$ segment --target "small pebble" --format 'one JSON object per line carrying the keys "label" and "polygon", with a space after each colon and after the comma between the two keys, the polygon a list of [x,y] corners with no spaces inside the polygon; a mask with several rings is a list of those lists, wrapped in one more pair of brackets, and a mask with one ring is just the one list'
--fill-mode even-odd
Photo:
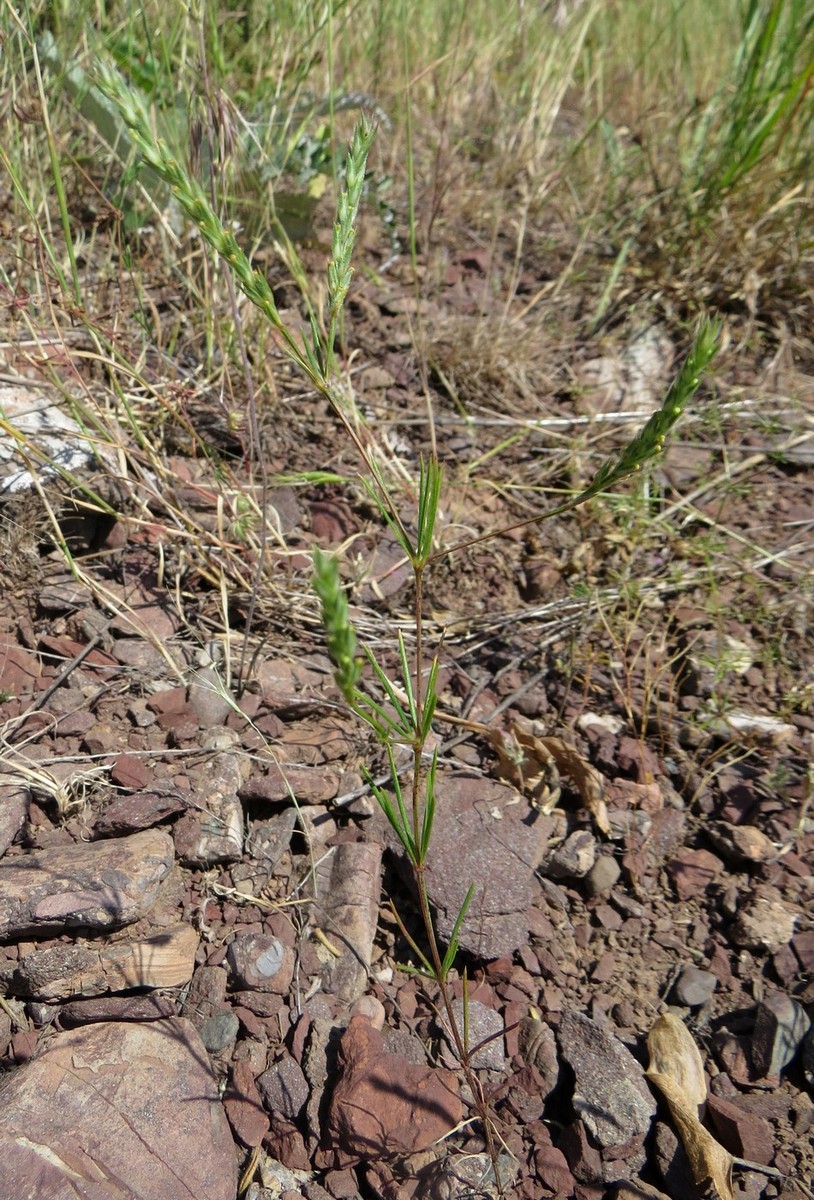
{"label": "small pebble", "polygon": [[239,1030],[239,1020],[233,1011],[229,1009],[215,1014],[203,1023],[199,1032],[204,1045],[208,1052],[215,1054],[220,1054],[236,1041]]}
{"label": "small pebble", "polygon": [[609,855],[601,854],[596,860],[585,878],[585,884],[588,895],[595,896],[606,894],[614,887],[620,876],[621,872],[620,866],[616,859]]}
{"label": "small pebble", "polygon": [[583,878],[591,869],[596,862],[597,844],[592,834],[586,830],[577,830],[565,839],[563,843],[555,849],[542,868],[548,876],[555,878]]}
{"label": "small pebble", "polygon": [[275,993],[279,995],[285,995],[293,977],[294,959],[293,951],[277,938],[263,934],[248,934],[238,933],[229,945],[227,956],[232,973],[239,988]]}
{"label": "small pebble", "polygon": [[382,1030],[385,1018],[385,1011],[384,1006],[378,998],[370,994],[359,997],[352,1006],[350,1011],[352,1017],[358,1015],[365,1016],[377,1030]]}
{"label": "small pebble", "polygon": [[767,996],[758,1005],[752,1039],[751,1054],[754,1070],[762,1077],[778,1075],[794,1058],[801,1043],[812,1025],[803,1007],[799,1002],[779,991]]}
{"label": "small pebble", "polygon": [[797,921],[797,913],[786,905],[773,891],[766,889],[764,893],[753,896],[740,908],[731,930],[731,938],[735,945],[749,949],[776,951],[788,944],[794,934]]}
{"label": "small pebble", "polygon": [[687,966],[682,971],[673,988],[673,999],[679,1005],[690,1008],[699,1007],[708,1001],[714,993],[718,982],[716,976],[710,972],[702,970],[693,966]]}

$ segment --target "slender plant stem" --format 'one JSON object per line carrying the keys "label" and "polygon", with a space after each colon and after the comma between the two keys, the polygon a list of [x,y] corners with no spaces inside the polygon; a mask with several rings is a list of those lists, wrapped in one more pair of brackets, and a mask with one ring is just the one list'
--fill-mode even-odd
{"label": "slender plant stem", "polygon": [[[422,918],[435,977],[438,984],[442,1003],[459,1062],[474,1100],[475,1107],[481,1122],[487,1152],[495,1177],[498,1193],[503,1194],[497,1147],[495,1141],[490,1110],[479,1081],[471,1065],[471,1056],[454,1009],[432,916],[426,882],[426,859],[422,854],[412,865]],[[416,720],[413,747],[412,813],[414,844],[420,846],[422,819],[421,808],[422,784],[424,774],[422,761],[424,748],[423,725],[423,584],[424,564],[414,561],[416,650],[415,648],[415,684],[414,689]]]}

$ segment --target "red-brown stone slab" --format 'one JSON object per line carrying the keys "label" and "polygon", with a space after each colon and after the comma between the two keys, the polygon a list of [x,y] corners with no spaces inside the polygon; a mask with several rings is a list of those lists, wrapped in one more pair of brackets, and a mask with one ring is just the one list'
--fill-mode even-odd
{"label": "red-brown stone slab", "polygon": [[[475,883],[475,891],[465,919],[460,926],[460,947],[487,960],[507,955],[528,941],[530,912],[536,889],[535,872],[545,852],[552,827],[551,817],[533,812],[528,804],[513,788],[482,777],[439,770],[436,779],[437,807],[425,878],[431,902],[435,909],[438,933],[443,941],[448,941],[471,883]],[[371,818],[374,834],[396,855],[405,874],[411,875],[400,841],[380,813]]]}
{"label": "red-brown stone slab", "polygon": [[145,792],[117,797],[96,820],[93,832],[98,836],[126,833],[149,828],[170,816],[185,810],[188,802],[179,792]]}
{"label": "red-brown stone slab", "polygon": [[72,945],[61,943],[32,951],[22,956],[17,963],[0,970],[0,985],[7,993],[48,1002],[75,996],[94,996],[110,992],[121,992],[139,988],[175,987],[187,982],[192,976],[199,935],[190,925],[179,924],[132,942],[118,942],[109,945],[102,942],[84,942]]}
{"label": "red-brown stone slab", "polygon": [[85,1026],[59,1034],[50,1047],[4,1081],[0,1141],[0,1196],[24,1200],[236,1200],[237,1168],[234,1146],[203,1045],[190,1022],[175,1018],[144,1024],[112,1022]]}
{"label": "red-brown stone slab", "polygon": [[269,1122],[249,1064],[243,1061],[234,1062],[231,1081],[224,1098],[224,1105],[228,1119],[236,1135],[245,1146],[252,1147],[258,1146],[269,1129]]}
{"label": "red-brown stone slab", "polygon": [[774,1155],[774,1141],[770,1124],[758,1115],[746,1112],[736,1105],[721,1097],[709,1095],[706,1110],[721,1143],[733,1154],[757,1163],[770,1164]]}
{"label": "red-brown stone slab", "polygon": [[147,914],[155,901],[159,886],[174,864],[173,840],[164,831],[148,830],[123,838],[91,844],[75,844],[4,859],[0,864],[0,938],[63,931],[67,928],[111,929],[130,923]]}
{"label": "red-brown stone slab", "polygon": [[328,1126],[329,1137],[339,1153],[340,1166],[348,1166],[358,1161],[385,1159],[395,1154],[411,1154],[427,1147],[460,1122],[463,1112],[456,1075],[447,1070],[414,1064],[401,1056],[386,1053],[381,1033],[364,1017],[354,1017],[342,1038],[339,1050],[338,1077],[331,1101]]}

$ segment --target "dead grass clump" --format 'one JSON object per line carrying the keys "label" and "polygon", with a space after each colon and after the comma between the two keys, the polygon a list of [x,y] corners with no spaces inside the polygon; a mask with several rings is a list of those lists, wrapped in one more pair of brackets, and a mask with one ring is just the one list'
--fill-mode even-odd
{"label": "dead grass clump", "polygon": [[421,348],[441,390],[445,392],[461,414],[475,413],[482,414],[489,408],[504,413],[528,413],[529,402],[539,404],[543,396],[551,391],[553,382],[551,368],[546,359],[544,338],[531,335],[529,330],[508,321],[491,320],[483,316],[456,315],[423,329]]}

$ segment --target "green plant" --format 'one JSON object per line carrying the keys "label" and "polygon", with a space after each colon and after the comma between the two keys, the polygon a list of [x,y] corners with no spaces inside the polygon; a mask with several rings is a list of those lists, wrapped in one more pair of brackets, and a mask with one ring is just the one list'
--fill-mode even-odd
{"label": "green plant", "polygon": [[[378,490],[368,483],[368,490],[409,560],[415,582],[415,653],[411,664],[402,635],[398,636],[399,675],[392,678],[369,649],[364,650],[378,693],[360,685],[363,661],[356,653],[357,641],[340,581],[337,559],[317,551],[314,556],[314,586],[320,599],[329,652],[334,663],[336,683],[353,711],[371,728],[386,751],[390,777],[388,789],[377,784],[366,769],[365,779],[404,849],[413,874],[427,946],[420,947],[396,913],[402,931],[420,963],[420,972],[438,983],[445,1016],[481,1122],[498,1189],[502,1193],[504,1184],[487,1100],[471,1064],[472,1052],[468,1036],[468,996],[465,979],[463,1021],[457,1020],[447,979],[457,956],[460,931],[476,887],[473,881],[456,917],[445,951],[441,949],[434,922],[425,878],[436,810],[436,753],[426,762],[426,748],[438,699],[436,686],[439,659],[436,653],[424,682],[422,578],[433,554],[435,528],[442,477],[439,464],[433,459],[422,465],[418,485],[418,516],[415,536],[411,538],[400,522],[396,522]],[[395,750],[398,745],[410,748],[410,795],[405,796]]]}
{"label": "green plant", "polygon": [[[589,227],[608,238],[615,260],[609,272],[602,271],[603,290],[595,312],[594,329],[611,319],[618,305],[629,306],[631,289],[648,298],[659,292],[661,312],[671,311],[663,296],[690,313],[705,305],[739,304],[753,317],[781,290],[797,291],[797,244],[805,245],[810,218],[814,113],[814,19],[805,0],[728,0],[712,6],[691,0],[671,5],[643,5],[624,0],[619,4],[601,6],[589,38],[585,63],[586,129],[571,158],[577,176],[586,166],[596,180],[596,210],[587,217]],[[589,181],[583,175],[577,186],[582,194]]]}
{"label": "green plant", "polygon": [[696,122],[690,155],[692,193],[698,212],[705,213],[764,166],[770,155],[785,158],[785,172],[776,176],[776,185],[782,185],[786,175],[797,180],[810,176],[812,167],[811,135],[814,130],[814,111],[809,100],[814,72],[814,18],[808,5],[799,0],[750,0],[741,10],[741,32],[732,79],[716,92]]}
{"label": "green plant", "polygon": [[[442,479],[440,466],[433,458],[422,464],[418,484],[418,510],[415,533],[411,537],[386,503],[386,489],[366,483],[368,490],[397,539],[413,570],[415,651],[410,663],[402,635],[397,638],[398,675],[391,675],[367,647],[364,652],[373,674],[369,684],[362,683],[363,666],[336,560],[317,551],[314,556],[314,585],[321,602],[323,623],[339,689],[354,712],[369,725],[386,751],[390,778],[387,788],[378,785],[367,771],[366,780],[404,850],[412,870],[426,938],[426,948],[420,947],[398,920],[425,974],[436,981],[459,1059],[477,1106],[499,1190],[503,1185],[488,1103],[471,1065],[473,1053],[467,1034],[467,990],[464,976],[464,1022],[457,1022],[447,981],[457,955],[460,931],[476,888],[473,881],[457,916],[444,953],[435,929],[426,883],[426,871],[437,804],[436,785],[437,753],[428,758],[426,748],[438,700],[436,687],[439,659],[435,652],[425,683],[423,587],[425,572],[432,563],[465,546],[508,534],[509,528],[447,549],[435,547],[435,529]],[[700,383],[700,376],[717,351],[720,329],[718,322],[703,321],[691,349],[662,406],[616,459],[606,461],[590,484],[575,497],[520,524],[525,526],[567,511],[600,494],[620,480],[638,472],[663,449],[667,435]],[[409,795],[405,793],[394,747],[407,746],[410,752]]]}
{"label": "green plant", "polygon": [[[448,977],[457,956],[460,931],[478,881],[473,881],[443,950],[436,931],[425,879],[437,805],[436,784],[437,757],[426,752],[438,698],[436,688],[439,658],[436,651],[425,679],[424,578],[432,564],[462,548],[573,509],[640,471],[664,448],[666,437],[699,385],[700,377],[717,350],[721,326],[716,321],[702,320],[686,359],[662,405],[622,452],[602,465],[588,486],[556,507],[493,533],[448,547],[439,546],[435,533],[443,471],[434,455],[422,462],[416,486],[418,509],[414,532],[410,532],[374,453],[374,439],[367,430],[363,439],[350,404],[336,381],[336,340],[352,274],[351,260],[373,126],[364,119],[357,124],[348,151],[344,185],[338,198],[325,305],[308,304],[309,335],[294,335],[280,314],[265,275],[253,266],[231,230],[226,229],[202,187],[154,134],[142,101],[111,67],[99,66],[98,86],[115,105],[146,163],[168,184],[178,204],[230,269],[237,285],[271,325],[284,352],[327,400],[359,454],[364,469],[363,484],[411,565],[414,582],[414,648],[411,659],[401,635],[396,642],[397,670],[395,674],[367,648],[360,656],[335,558],[314,553],[314,586],[319,598],[337,685],[352,710],[370,727],[386,752],[390,778],[386,789],[367,776],[369,786],[402,845],[412,869],[426,940],[424,948],[407,935],[422,972],[436,981],[456,1051],[480,1116],[498,1190],[504,1187],[489,1105],[472,1065],[473,1048],[469,1044],[466,978],[462,1022],[455,1017]],[[410,759],[410,789],[406,795],[396,755],[398,746],[408,747]],[[371,674],[363,681],[365,658]]]}

